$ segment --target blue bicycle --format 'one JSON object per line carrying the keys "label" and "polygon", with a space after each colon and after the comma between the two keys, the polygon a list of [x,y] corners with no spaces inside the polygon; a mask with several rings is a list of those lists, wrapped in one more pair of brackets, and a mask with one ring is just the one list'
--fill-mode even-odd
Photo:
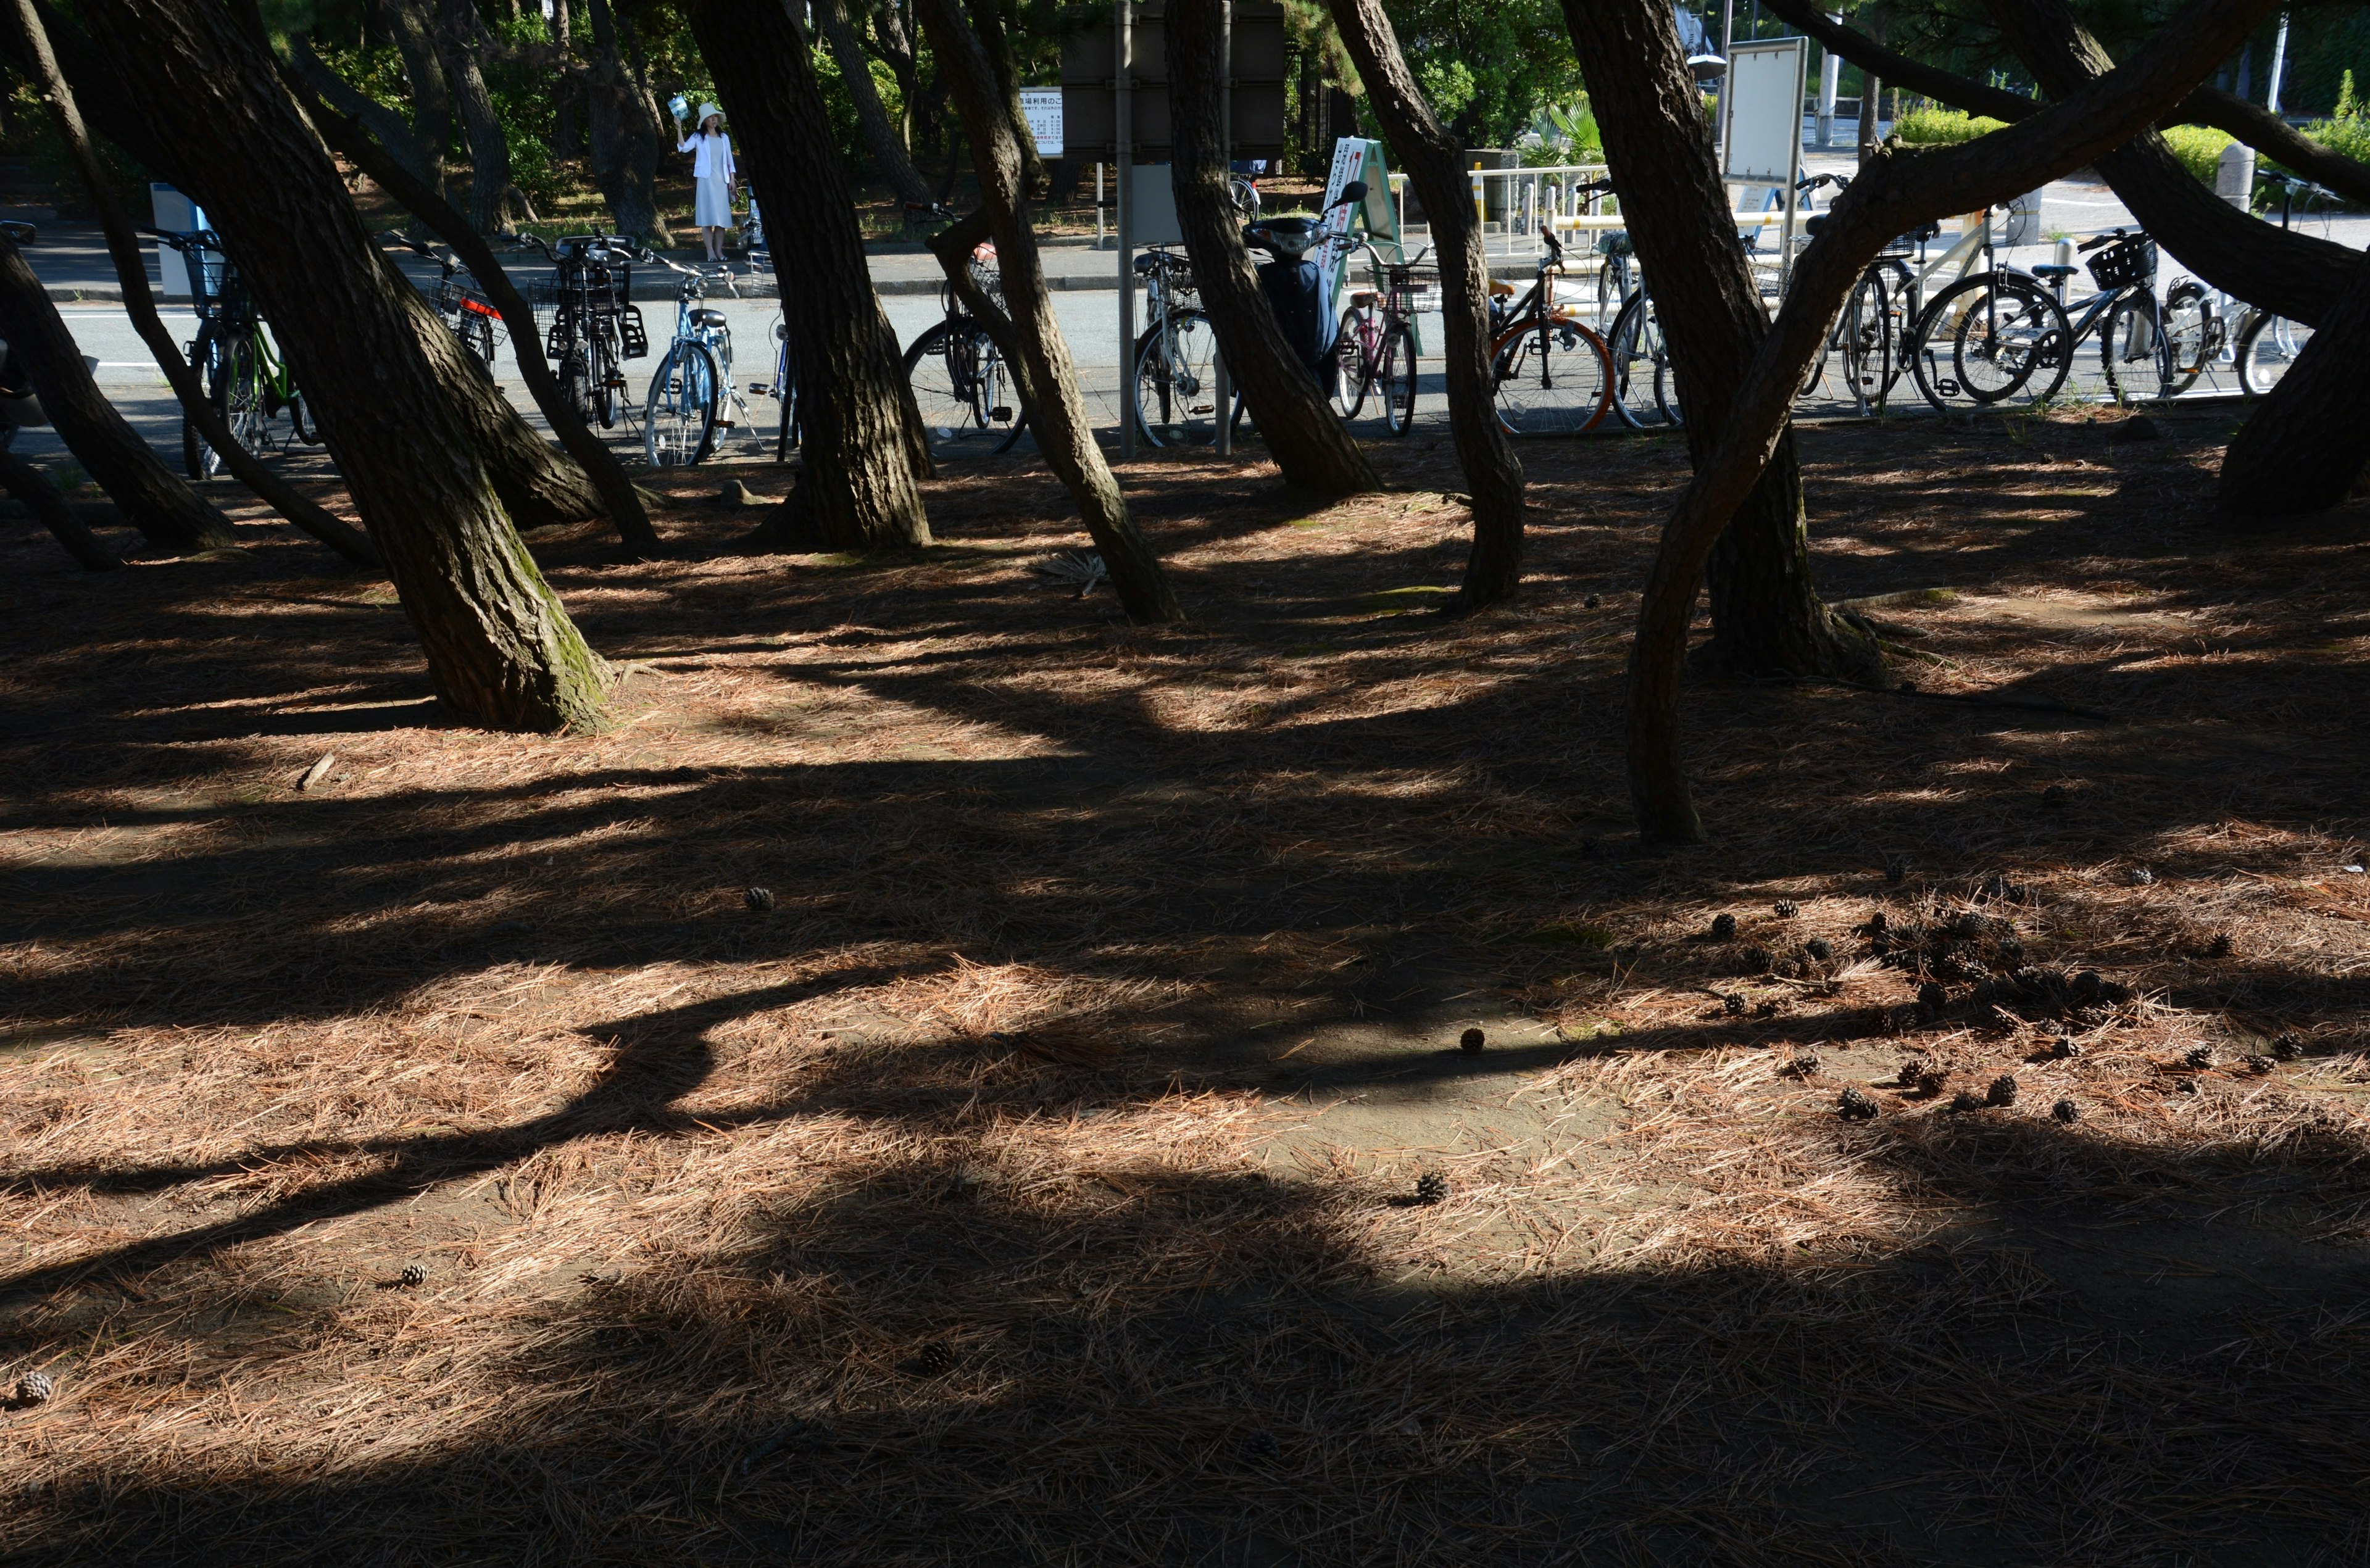
{"label": "blue bicycle", "polygon": [[696,464],[713,453],[719,431],[746,422],[747,410],[732,380],[732,338],[724,314],[704,305],[708,284],[719,281],[737,299],[734,276],[728,267],[703,271],[646,251],[639,259],[662,265],[682,276],[674,336],[651,379],[644,407],[644,438],[647,461],[654,468]]}

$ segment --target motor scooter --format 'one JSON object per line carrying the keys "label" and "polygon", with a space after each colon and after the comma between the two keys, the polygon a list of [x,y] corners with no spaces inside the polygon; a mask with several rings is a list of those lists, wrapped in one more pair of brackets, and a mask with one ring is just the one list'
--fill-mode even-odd
{"label": "motor scooter", "polygon": [[1281,216],[1256,220],[1244,229],[1246,247],[1269,252],[1271,259],[1256,267],[1260,285],[1288,343],[1320,384],[1328,384],[1339,324],[1327,305],[1323,267],[1308,257],[1331,234],[1328,222],[1333,212],[1363,203],[1368,192],[1364,181],[1348,181],[1339,200],[1320,216]]}

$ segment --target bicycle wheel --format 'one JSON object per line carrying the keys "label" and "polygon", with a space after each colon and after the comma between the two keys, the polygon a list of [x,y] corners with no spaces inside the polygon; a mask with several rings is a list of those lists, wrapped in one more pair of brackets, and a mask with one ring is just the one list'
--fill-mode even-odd
{"label": "bicycle wheel", "polygon": [[589,364],[581,347],[571,345],[560,361],[558,378],[563,400],[577,412],[578,416],[589,424],[595,416]]}
{"label": "bicycle wheel", "polygon": [[1381,395],[1386,429],[1395,436],[1405,436],[1411,430],[1414,419],[1419,376],[1418,357],[1413,335],[1404,324],[1394,322],[1386,328],[1380,353],[1380,364],[1376,378]]}
{"label": "bicycle wheel", "polygon": [[591,379],[593,413],[604,429],[614,428],[619,406],[618,394],[624,383],[618,362],[618,346],[614,327],[604,319],[595,323],[588,337],[588,362]]}
{"label": "bicycle wheel", "polygon": [[481,314],[463,309],[453,325],[456,336],[474,364],[491,378],[495,349],[490,321]]}
{"label": "bicycle wheel", "polygon": [[1373,340],[1374,323],[1372,308],[1354,305],[1343,309],[1328,369],[1329,392],[1338,416],[1345,421],[1355,418],[1363,407],[1364,400],[1378,376],[1379,355],[1370,359],[1366,346]]}
{"label": "bicycle wheel", "polygon": [[1847,394],[1858,403],[1881,404],[1898,372],[1893,355],[1890,291],[1881,273],[1871,268],[1855,286],[1839,321],[1841,361]]}
{"label": "bicycle wheel", "polygon": [[696,464],[711,453],[721,383],[714,358],[702,343],[680,340],[670,347],[651,378],[644,407],[645,456],[653,469]]}
{"label": "bicycle wheel", "polygon": [[1558,316],[1528,321],[1500,335],[1492,346],[1492,369],[1496,383],[1495,402],[1501,426],[1514,435],[1569,435],[1591,429],[1602,420],[1612,401],[1612,372],[1605,342],[1591,329],[1570,317]]}
{"label": "bicycle wheel", "polygon": [[1134,352],[1134,385],[1139,434],[1156,448],[1214,443],[1219,414],[1216,400],[1217,344],[1214,330],[1204,314],[1195,309],[1174,313],[1164,325],[1156,325],[1140,338]]}
{"label": "bicycle wheel", "polygon": [[1651,297],[1642,292],[1633,294],[1616,317],[1606,346],[1614,381],[1614,410],[1624,422],[1636,429],[1679,423],[1674,400],[1666,399],[1668,351]]}
{"label": "bicycle wheel", "polygon": [[[260,458],[275,447],[268,399],[267,374],[251,335],[230,342],[222,349],[220,372],[215,378],[211,401],[234,442]],[[222,455],[209,444],[202,453],[201,478],[213,478],[224,467]]]}
{"label": "bicycle wheel", "polygon": [[2277,315],[2257,315],[2241,332],[2237,349],[2237,369],[2241,388],[2249,397],[2263,395],[2278,383],[2314,333],[2312,327]]}
{"label": "bicycle wheel", "polygon": [[[209,402],[214,400],[214,389],[222,376],[224,354],[223,339],[214,322],[204,322],[190,349],[190,364]],[[185,412],[181,425],[185,475],[193,481],[210,477],[219,467],[219,460],[205,441],[197,424]]]}
{"label": "bicycle wheel", "polygon": [[[2070,329],[2054,298],[2031,283],[2014,276],[1996,274],[1971,280],[1939,298],[1928,316],[1950,325],[1950,361],[1961,395],[1976,405],[1996,405],[2019,394],[2034,401],[2049,398],[2062,386],[2070,367]],[[1933,327],[1929,324],[1927,341],[1931,345]]]}
{"label": "bicycle wheel", "polygon": [[2210,293],[2195,280],[2183,280],[2167,292],[2161,325],[2169,372],[2163,395],[2173,396],[2189,390],[2201,377],[2218,348],[2219,314]]}
{"label": "bicycle wheel", "polygon": [[2109,395],[2118,403],[2166,395],[2172,381],[2172,369],[2164,335],[2158,330],[2153,296],[2135,290],[2111,306],[2102,325],[2100,342],[2102,370]]}

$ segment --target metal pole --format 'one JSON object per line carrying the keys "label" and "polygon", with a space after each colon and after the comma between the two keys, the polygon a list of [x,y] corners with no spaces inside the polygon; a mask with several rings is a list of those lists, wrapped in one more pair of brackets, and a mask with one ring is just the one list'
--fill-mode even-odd
{"label": "metal pole", "polygon": [[[1816,143],[1823,149],[1831,147],[1836,99],[1839,85],[1841,61],[1835,52],[1822,48],[1823,58],[1816,120]],[[1829,21],[1841,23],[1841,13],[1829,13]]]}
{"label": "metal pole", "polygon": [[2275,39],[2274,52],[2270,73],[2266,109],[2272,115],[2280,114],[2284,59],[2288,40],[2289,15],[2284,11],[2281,16]]}
{"label": "metal pole", "polygon": [[[1716,134],[1719,155],[1724,164],[1727,143],[1726,133],[1731,102],[1729,86],[1732,76],[1732,65],[1724,66],[1718,96]],[[1720,54],[1723,63],[1731,61],[1732,52],[1734,0],[1723,0]]]}
{"label": "metal pole", "polygon": [[1133,361],[1135,334],[1135,311],[1133,245],[1133,169],[1132,77],[1132,0],[1115,0],[1115,145],[1119,304],[1119,349],[1121,382],[1121,453],[1123,461],[1133,461],[1137,454],[1137,409]]}
{"label": "metal pole", "polygon": [[[1225,188],[1231,200],[1232,165],[1231,103],[1233,86],[1231,46],[1231,26],[1233,0],[1226,0],[1221,10],[1221,144]],[[1216,398],[1214,448],[1217,456],[1232,455],[1231,411],[1233,399],[1232,379],[1222,350],[1214,354],[1214,385]]]}

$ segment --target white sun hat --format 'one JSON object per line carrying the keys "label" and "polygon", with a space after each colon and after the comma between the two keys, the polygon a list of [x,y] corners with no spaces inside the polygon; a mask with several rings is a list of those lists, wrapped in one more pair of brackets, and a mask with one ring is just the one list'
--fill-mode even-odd
{"label": "white sun hat", "polygon": [[699,110],[698,123],[704,124],[711,117],[721,118],[724,112],[719,105],[710,102],[702,104]]}

